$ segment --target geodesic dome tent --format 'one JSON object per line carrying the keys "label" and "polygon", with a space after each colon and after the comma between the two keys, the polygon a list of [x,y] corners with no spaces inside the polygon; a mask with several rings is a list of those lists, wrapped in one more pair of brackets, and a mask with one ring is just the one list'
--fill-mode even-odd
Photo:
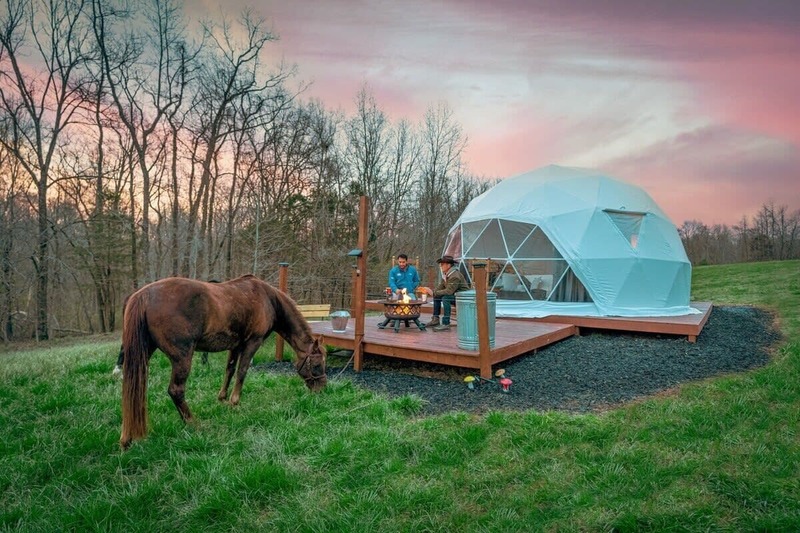
{"label": "geodesic dome tent", "polygon": [[450,231],[444,253],[459,260],[468,276],[472,261],[488,259],[489,288],[497,294],[497,316],[532,317],[551,315],[589,316],[673,316],[699,313],[689,306],[691,267],[676,228],[646,192],[639,188],[587,169],[548,166],[537,170],[504,180],[472,201]]}

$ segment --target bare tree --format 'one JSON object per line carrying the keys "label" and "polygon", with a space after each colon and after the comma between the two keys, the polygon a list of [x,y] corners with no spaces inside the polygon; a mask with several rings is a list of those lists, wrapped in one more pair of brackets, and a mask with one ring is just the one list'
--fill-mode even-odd
{"label": "bare tree", "polygon": [[456,194],[456,182],[463,174],[462,154],[467,142],[460,127],[454,120],[450,109],[444,102],[433,108],[429,108],[425,115],[423,133],[423,151],[420,184],[419,214],[418,221],[424,232],[422,236],[422,253],[424,257],[435,257],[440,253],[450,225],[454,223],[459,213],[456,209],[454,201]]}
{"label": "bare tree", "polygon": [[736,260],[746,262],[751,260],[750,253],[750,242],[751,232],[749,220],[746,216],[742,216],[740,222],[733,228],[736,233],[736,239],[738,251],[738,256]]}
{"label": "bare tree", "polygon": [[397,130],[393,130],[385,114],[378,106],[373,96],[364,84],[356,96],[356,113],[346,124],[347,145],[346,162],[353,180],[352,193],[354,197],[364,194],[370,197],[371,219],[371,231],[375,237],[371,243],[372,255],[385,265],[389,260],[395,246],[405,246],[401,242],[409,233],[405,223],[408,219],[408,208],[414,204],[409,194],[414,180],[414,166],[418,161],[419,149],[407,123],[401,123]]}
{"label": "bare tree", "polygon": [[753,230],[756,237],[768,247],[768,253],[761,249],[762,255],[765,259],[783,260],[791,258],[798,238],[798,226],[799,220],[798,212],[790,216],[787,205],[776,206],[773,201],[763,204],[753,220]]}
{"label": "bare tree", "polygon": [[348,143],[347,157],[361,193],[370,197],[373,202],[382,202],[385,191],[385,177],[383,173],[388,149],[388,122],[384,112],[379,109],[373,96],[367,92],[367,88],[363,85],[356,97],[357,112],[355,116],[347,122],[346,128]]}
{"label": "bare tree", "polygon": [[136,167],[141,176],[142,191],[141,252],[146,266],[145,281],[153,280],[154,272],[150,262],[150,227],[151,171],[153,161],[158,159],[166,147],[157,143],[158,127],[162,120],[180,104],[183,94],[187,50],[176,0],[149,0],[142,12],[145,19],[138,36],[132,32],[122,36],[114,34],[114,23],[123,24],[128,22],[129,27],[139,27],[126,12],[112,9],[104,0],[93,0],[94,32],[118,118],[127,131],[136,156]]}
{"label": "bare tree", "polygon": [[[0,144],[0,334],[5,342],[15,337],[17,321],[27,316],[27,309],[23,310],[18,309],[19,298],[29,287],[22,279],[20,244],[25,242],[25,226],[31,226],[27,207],[31,203],[26,196],[26,188],[23,184],[21,164]],[[1,136],[6,132],[0,131]]]}
{"label": "bare tree", "polygon": [[[88,78],[83,67],[87,54],[85,49],[88,33],[84,16],[85,6],[83,0],[6,0],[0,19],[0,98],[2,127],[9,133],[0,139],[6,149],[17,159],[36,187],[38,226],[37,250],[33,258],[37,274],[37,338],[48,339],[48,296],[50,265],[48,248],[52,234],[48,222],[48,192],[52,182],[51,170],[59,143],[64,141],[78,109],[83,103],[82,97]],[[25,69],[21,63],[27,61]]]}
{"label": "bare tree", "polygon": [[710,243],[708,227],[700,221],[694,220],[684,222],[678,231],[683,243],[686,252],[692,264],[709,264],[709,247]]}
{"label": "bare tree", "polygon": [[[197,139],[198,159],[201,163],[199,182],[196,189],[190,186],[189,216],[189,237],[198,248],[205,242],[206,246],[203,252],[208,257],[212,252],[208,247],[212,226],[214,184],[218,176],[215,170],[224,143],[235,127],[231,118],[235,113],[234,104],[252,95],[273,93],[276,99],[286,96],[282,89],[283,81],[292,74],[280,64],[274,72],[264,74],[262,63],[262,57],[266,44],[276,39],[274,35],[266,29],[264,20],[253,17],[251,12],[246,10],[242,14],[236,26],[232,26],[224,19],[221,27],[205,24],[205,34],[211,45],[199,74],[200,85],[196,93],[193,107],[197,121],[195,132]],[[245,35],[240,39],[236,39],[239,34]]]}
{"label": "bare tree", "polygon": [[419,198],[419,170],[422,153],[422,146],[419,138],[407,120],[402,120],[393,128],[386,167],[388,194],[386,200],[386,218],[382,229],[378,235],[375,250],[384,255],[380,258],[386,263],[397,253],[406,253],[413,256],[422,252],[416,248],[421,229],[417,224],[416,218],[408,214],[416,212],[415,206]]}

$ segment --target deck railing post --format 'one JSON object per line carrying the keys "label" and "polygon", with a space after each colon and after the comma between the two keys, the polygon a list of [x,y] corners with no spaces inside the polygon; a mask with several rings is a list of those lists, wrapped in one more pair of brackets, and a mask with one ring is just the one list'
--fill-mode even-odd
{"label": "deck railing post", "polygon": [[488,311],[488,307],[486,293],[487,280],[485,263],[477,262],[473,264],[475,289],[476,293],[476,308],[478,331],[479,359],[481,378],[490,379],[492,375],[491,368],[491,354],[489,334]]}
{"label": "deck railing post", "polygon": [[361,252],[357,259],[354,293],[354,314],[355,320],[353,364],[355,372],[361,372],[363,365],[363,346],[365,323],[367,260],[369,205],[368,196],[361,196],[359,204],[359,248]]}
{"label": "deck railing post", "polygon": [[[288,270],[289,262],[281,262],[279,265],[279,271],[278,288],[283,292],[288,294],[287,287],[288,289]],[[276,346],[275,357],[275,361],[282,361],[283,359],[284,340],[281,336],[276,334],[275,348]]]}

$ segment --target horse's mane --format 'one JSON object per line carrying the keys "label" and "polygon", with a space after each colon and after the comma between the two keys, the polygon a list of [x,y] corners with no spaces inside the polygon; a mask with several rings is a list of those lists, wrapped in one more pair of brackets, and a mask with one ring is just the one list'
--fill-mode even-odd
{"label": "horse's mane", "polygon": [[252,279],[260,283],[267,294],[269,300],[272,304],[274,315],[273,329],[291,344],[295,348],[302,344],[303,348],[315,340],[310,327],[292,298],[282,291],[251,274],[247,274],[236,279]]}

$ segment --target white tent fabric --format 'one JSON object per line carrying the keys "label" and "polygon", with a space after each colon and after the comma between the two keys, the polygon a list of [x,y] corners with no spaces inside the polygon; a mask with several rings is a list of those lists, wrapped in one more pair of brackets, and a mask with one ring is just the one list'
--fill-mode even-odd
{"label": "white tent fabric", "polygon": [[491,259],[490,286],[497,294],[497,317],[535,317],[548,315],[641,317],[646,316],[676,316],[700,312],[690,307],[691,267],[676,228],[646,192],[639,188],[591,170],[552,165],[504,180],[472,201],[450,231],[445,252],[468,264],[475,260]]}

